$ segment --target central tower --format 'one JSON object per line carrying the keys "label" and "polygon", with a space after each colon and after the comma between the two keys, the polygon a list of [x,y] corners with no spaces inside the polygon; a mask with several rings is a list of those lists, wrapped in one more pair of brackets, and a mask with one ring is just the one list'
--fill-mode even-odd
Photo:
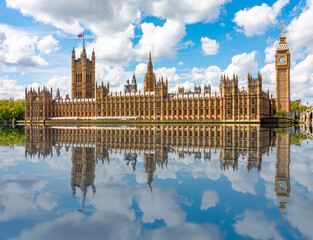
{"label": "central tower", "polygon": [[153,71],[153,67],[151,57],[151,51],[149,54],[149,60],[147,68],[147,71],[145,75],[144,85],[144,89],[145,93],[146,91],[151,92],[149,91],[154,91],[154,89],[156,85],[156,79],[155,75]]}
{"label": "central tower", "polygon": [[92,55],[92,59],[91,61],[87,58],[85,46],[84,46],[80,57],[76,61],[75,55],[75,51],[73,47],[72,56],[72,99],[76,99],[95,98],[95,53],[93,49]]}
{"label": "central tower", "polygon": [[276,111],[283,110],[287,110],[285,111],[290,112],[290,59],[290,55],[288,46],[286,42],[286,37],[284,31],[283,24],[282,27],[281,33],[279,37],[279,44],[276,50],[275,58],[276,74]]}

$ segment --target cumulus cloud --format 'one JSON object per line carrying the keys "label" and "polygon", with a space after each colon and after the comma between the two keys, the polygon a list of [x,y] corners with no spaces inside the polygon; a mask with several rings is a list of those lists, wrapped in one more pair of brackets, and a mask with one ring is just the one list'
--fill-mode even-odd
{"label": "cumulus cloud", "polygon": [[232,77],[233,73],[238,74],[239,80],[244,81],[246,78],[248,72],[253,72],[257,71],[258,67],[258,64],[255,58],[257,53],[256,51],[251,51],[253,52],[240,54],[233,57],[232,58],[232,63],[226,68],[225,73]]}
{"label": "cumulus cloud", "polygon": [[282,240],[283,238],[282,237],[276,229],[276,225],[275,222],[269,221],[266,217],[263,212],[260,211],[246,210],[243,215],[238,219],[234,225],[233,225],[236,232],[241,235],[246,237],[250,237],[254,239],[259,239],[263,240],[272,239]]}
{"label": "cumulus cloud", "polygon": [[160,1],[148,1],[146,7],[148,13],[157,17],[173,19],[181,22],[190,24],[198,22],[211,22],[217,19],[220,14],[221,8],[230,0],[220,0],[212,1],[202,0],[198,0],[196,4],[194,0],[181,0],[178,5],[176,0],[162,0]]}
{"label": "cumulus cloud", "polygon": [[5,180],[0,178],[0,182],[2,187],[0,189],[0,204],[2,213],[0,217],[0,222],[10,220],[18,217],[25,216],[29,215],[30,212],[36,210],[40,211],[42,209],[46,210],[50,210],[57,206],[57,196],[46,192],[42,192],[41,194],[37,195],[37,193],[43,190],[47,183],[46,181],[38,181],[25,176],[22,174],[18,176],[11,175],[11,180]]}
{"label": "cumulus cloud", "polygon": [[49,79],[46,85],[48,88],[48,89],[52,88],[56,91],[55,87],[56,88],[59,88],[61,96],[64,96],[64,98],[66,94],[70,94],[68,95],[71,96],[71,81],[69,76],[56,76]]}
{"label": "cumulus cloud", "polygon": [[238,25],[237,31],[243,31],[246,36],[250,37],[254,35],[259,35],[263,34],[268,27],[277,23],[277,17],[280,13],[283,7],[289,3],[289,0],[277,0],[271,7],[264,3],[260,6],[255,6],[250,9],[246,9],[238,11],[235,15],[234,22]]}
{"label": "cumulus cloud", "polygon": [[126,217],[122,215],[112,213],[98,212],[89,217],[78,213],[69,213],[52,221],[42,222],[37,224],[33,227],[22,231],[19,236],[15,238],[16,240],[37,239],[45,239],[49,240],[56,239],[89,239],[91,231],[93,236],[92,238],[96,240],[101,239],[105,236],[109,239],[138,239],[139,235],[139,232],[136,224],[135,224]]}
{"label": "cumulus cloud", "polygon": [[[19,10],[24,15],[33,17],[37,21],[52,25],[68,33],[77,34],[83,31],[83,29],[88,29],[96,35],[95,41],[90,45],[96,49],[99,59],[112,62],[126,63],[136,55],[140,59],[144,56],[151,50],[156,58],[174,58],[179,43],[185,34],[185,23],[193,23],[201,21],[209,22],[217,19],[220,14],[220,9],[230,0],[219,0],[213,2],[202,0],[196,5],[191,0],[185,0],[178,5],[176,1],[170,0],[157,1],[127,0],[117,0],[113,4],[108,0],[85,1],[79,4],[74,0],[70,0],[65,2],[41,1],[37,0],[33,1],[26,1],[6,0],[7,7]],[[143,13],[166,19],[164,26],[156,26],[152,23],[142,23],[141,27],[143,34],[137,46],[133,48],[131,39],[134,39],[134,26],[139,24]]]}
{"label": "cumulus cloud", "polygon": [[232,169],[230,170],[225,171],[224,175],[226,176],[231,183],[232,189],[238,192],[247,193],[254,195],[256,195],[255,186],[258,180],[258,175],[253,172],[248,172],[245,166],[241,166],[235,173]]}
{"label": "cumulus cloud", "polygon": [[265,62],[268,63],[273,62],[275,60],[275,56],[276,50],[278,46],[278,41],[275,41],[272,45],[266,48],[264,52],[265,54]]}
{"label": "cumulus cloud", "polygon": [[154,58],[154,59],[158,59],[166,57],[169,58],[174,58],[178,45],[178,44],[185,35],[185,26],[180,22],[167,19],[163,26],[156,26],[152,23],[145,23],[147,22],[141,24],[141,28],[143,33],[142,37],[134,49],[139,57],[145,59],[150,50]]}
{"label": "cumulus cloud", "polygon": [[206,55],[216,55],[218,52],[219,44],[216,40],[210,39],[207,37],[202,37],[201,40],[203,53]]}
{"label": "cumulus cloud", "polygon": [[43,67],[49,64],[38,54],[36,54],[36,45],[39,37],[32,37],[28,36],[25,32],[15,29],[5,25],[0,25],[1,32],[0,33],[0,72],[3,67],[8,67],[6,68],[12,67],[15,69],[22,71],[28,71],[36,67]]}
{"label": "cumulus cloud", "polygon": [[218,86],[220,77],[221,75],[221,70],[219,67],[215,66],[210,66],[207,68],[196,68],[194,67],[191,71],[191,77],[192,81],[198,82],[205,84],[211,84],[215,86]]}
{"label": "cumulus cloud", "polygon": [[147,70],[147,64],[145,63],[141,63],[137,65],[135,69],[135,72],[136,76],[144,76]]}
{"label": "cumulus cloud", "polygon": [[303,11],[299,16],[294,18],[286,28],[287,34],[288,32],[287,39],[288,41],[290,46],[294,53],[303,52],[308,52],[313,54],[313,48],[312,44],[313,40],[313,33],[311,30],[313,27],[313,22],[311,21],[313,13],[313,1],[307,1],[306,0],[307,4],[303,10]]}
{"label": "cumulus cloud", "polygon": [[232,61],[223,72],[218,66],[210,66],[207,68],[193,68],[190,73],[191,75],[191,80],[199,84],[211,84],[213,91],[218,91],[220,76],[224,73],[230,77],[232,77],[234,73],[238,74],[239,80],[239,85],[244,85],[246,78],[248,72],[254,72],[258,69],[258,64],[255,58],[257,51],[253,51],[249,53],[239,54],[232,57]]}
{"label": "cumulus cloud", "polygon": [[144,238],[145,239],[157,240],[162,239],[166,240],[175,239],[187,240],[191,239],[206,240],[217,240],[222,239],[221,234],[217,226],[206,224],[202,224],[202,225],[191,223],[184,223],[183,225],[166,228],[161,228],[147,232]]}
{"label": "cumulus cloud", "polygon": [[37,46],[38,50],[42,53],[44,54],[48,54],[59,49],[58,42],[60,42],[55,39],[54,39],[52,35],[49,35],[45,37],[38,41]]}
{"label": "cumulus cloud", "polygon": [[79,5],[76,0],[62,1],[48,1],[50,0],[42,1],[38,0],[32,1],[25,1],[21,2],[16,0],[6,0],[7,7],[19,10],[23,14],[27,16],[31,16],[36,20],[47,24],[51,24],[65,32],[77,34],[83,31],[85,27],[91,30],[97,35],[101,35],[108,31],[112,32],[123,30],[128,27],[130,23],[135,22],[140,16],[137,9],[138,7],[138,1],[134,0],[129,1],[121,0],[116,1],[113,5],[109,0],[83,1],[79,2]]}
{"label": "cumulus cloud", "polygon": [[8,77],[1,78],[0,76],[0,99],[8,99],[13,96],[16,98],[24,98],[25,90],[24,86],[18,85],[17,80],[8,79]]}
{"label": "cumulus cloud", "polygon": [[218,202],[219,202],[219,198],[217,192],[213,191],[207,191],[209,190],[205,191],[204,191],[202,196],[200,209],[203,210],[207,210],[208,208],[215,207]]}
{"label": "cumulus cloud", "polygon": [[110,92],[118,91],[122,91],[125,82],[127,77],[130,78],[131,74],[129,72],[128,76],[126,72],[125,72],[123,67],[119,66],[111,66],[107,64],[97,63],[96,64],[96,69],[97,67],[96,76],[96,80],[99,84],[103,81],[104,84],[110,83]]}

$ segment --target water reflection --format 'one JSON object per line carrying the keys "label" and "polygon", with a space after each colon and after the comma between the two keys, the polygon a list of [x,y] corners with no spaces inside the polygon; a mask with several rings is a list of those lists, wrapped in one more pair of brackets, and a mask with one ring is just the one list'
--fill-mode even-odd
{"label": "water reflection", "polygon": [[98,162],[110,162],[110,153],[123,153],[125,162],[135,173],[138,155],[143,154],[144,158],[144,167],[146,174],[146,181],[151,191],[156,168],[162,169],[167,167],[169,153],[178,153],[178,161],[192,155],[195,160],[201,160],[203,154],[203,161],[211,162],[211,153],[218,153],[220,168],[223,172],[229,169],[238,170],[238,159],[247,158],[247,172],[256,169],[259,173],[262,168],[262,156],[276,148],[275,181],[275,190],[279,203],[279,209],[282,216],[290,196],[290,177],[289,173],[290,161],[290,134],[284,130],[277,133],[273,129],[250,125],[215,125],[213,126],[150,126],[128,127],[59,127],[25,126],[25,155],[32,157],[36,155],[44,158],[53,155],[53,147],[58,155],[63,146],[67,152],[70,148],[72,154],[71,185],[74,197],[76,193],[76,188],[80,189],[85,199],[89,185],[95,195],[96,191],[95,181],[95,167]]}
{"label": "water reflection", "polygon": [[72,126],[68,127],[38,126],[26,126],[24,130],[0,129],[0,219],[1,239],[88,239],[92,228],[92,239],[135,239],[243,239],[307,239],[313,236],[312,222],[313,214],[311,207],[313,203],[313,154],[312,141],[305,136],[310,136],[310,132],[304,132],[304,127],[271,129],[253,125],[169,125],[153,126],[149,125],[133,126],[80,127]]}

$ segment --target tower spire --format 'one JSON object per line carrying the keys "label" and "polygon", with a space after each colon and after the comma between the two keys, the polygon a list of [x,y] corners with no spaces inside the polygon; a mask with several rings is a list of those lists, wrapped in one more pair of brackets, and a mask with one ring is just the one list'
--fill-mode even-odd
{"label": "tower spire", "polygon": [[286,36],[284,32],[284,28],[283,19],[282,21],[282,25],[281,32],[279,37],[280,43],[286,43]]}
{"label": "tower spire", "polygon": [[151,55],[151,51],[150,49],[149,56],[149,60],[147,68],[148,68],[147,71],[149,72],[153,72],[153,67]]}

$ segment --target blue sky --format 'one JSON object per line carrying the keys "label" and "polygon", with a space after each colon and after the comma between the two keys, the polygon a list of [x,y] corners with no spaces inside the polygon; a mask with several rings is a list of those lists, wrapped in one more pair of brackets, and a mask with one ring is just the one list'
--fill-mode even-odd
{"label": "blue sky", "polygon": [[291,99],[300,99],[313,105],[313,69],[313,30],[313,0],[302,1],[280,0],[274,1],[212,0],[154,0],[150,1],[136,0],[118,0],[113,2],[108,0],[83,1],[39,0],[7,0],[0,2],[0,99],[12,97],[23,98],[25,86],[46,86],[61,89],[61,94],[70,93],[71,55],[72,47],[76,49],[76,57],[80,54],[82,42],[76,35],[85,31],[87,52],[90,56],[94,47],[96,54],[96,82],[110,82],[111,91],[121,91],[127,78],[135,71],[139,85],[139,89],[143,89],[143,80],[150,48],[157,77],[165,76],[169,79],[170,91],[177,91],[178,86],[182,85],[187,89],[192,89],[195,84],[211,84],[214,91],[218,91],[219,77],[224,72],[230,75],[238,73],[240,86],[246,86],[246,76],[249,71],[256,75],[259,70],[263,76],[263,89],[275,94],[275,77],[274,54],[283,19],[292,60],[291,71]]}

